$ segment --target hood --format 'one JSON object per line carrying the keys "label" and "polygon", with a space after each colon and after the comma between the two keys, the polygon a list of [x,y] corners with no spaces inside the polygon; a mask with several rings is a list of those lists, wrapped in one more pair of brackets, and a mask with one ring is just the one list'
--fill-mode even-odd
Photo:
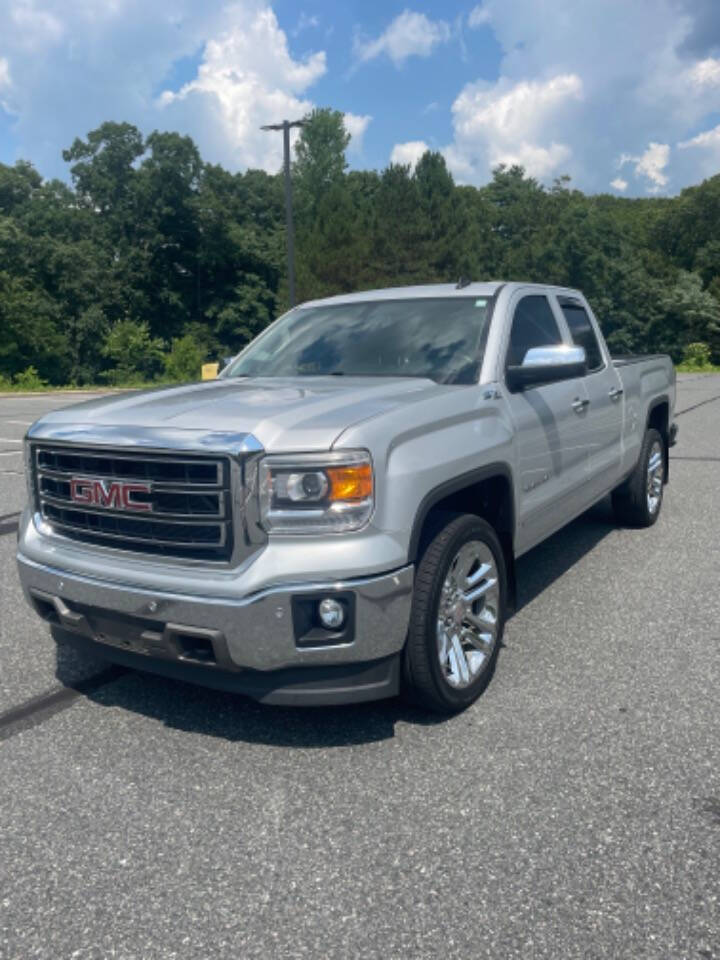
{"label": "hood", "polygon": [[58,427],[56,437],[73,437],[72,427],[88,427],[96,437],[106,425],[109,434],[118,435],[118,427],[131,440],[133,429],[162,428],[177,435],[179,431],[208,432],[215,434],[252,434],[267,451],[328,450],[345,429],[362,421],[425,398],[436,392],[449,389],[426,379],[404,378],[372,378],[302,377],[282,378],[222,379],[179,387],[112,396],[85,402],[46,415],[40,420],[45,437],[56,431],[47,428]]}

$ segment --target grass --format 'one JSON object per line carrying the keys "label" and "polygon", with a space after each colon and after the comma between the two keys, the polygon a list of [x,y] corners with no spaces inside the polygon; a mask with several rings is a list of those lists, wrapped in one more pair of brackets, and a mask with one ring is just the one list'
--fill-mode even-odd
{"label": "grass", "polygon": [[170,386],[171,384],[153,382],[144,384],[117,384],[85,385],[81,386],[73,385],[51,385],[47,384],[29,387],[21,385],[0,383],[0,395],[5,394],[48,393],[69,391],[83,393],[110,392],[131,389],[147,389],[160,386]]}
{"label": "grass", "polygon": [[698,366],[686,363],[681,363],[676,365],[677,372],[682,373],[687,373],[716,374],[720,373],[720,366],[711,364],[707,364],[700,366]]}
{"label": "grass", "polygon": [[148,389],[180,385],[175,381],[133,381],[121,383],[86,385],[79,386],[75,384],[60,385],[40,384],[27,385],[11,383],[0,379],[0,395],[6,394],[45,393],[68,391],[83,393],[110,392],[134,389]]}

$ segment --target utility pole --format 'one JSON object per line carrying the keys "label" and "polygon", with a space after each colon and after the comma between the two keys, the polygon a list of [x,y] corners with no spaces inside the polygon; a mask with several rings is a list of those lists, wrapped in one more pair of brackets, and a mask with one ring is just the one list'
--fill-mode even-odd
{"label": "utility pole", "polygon": [[290,171],[290,128],[304,126],[305,120],[290,121],[284,120],[282,123],[262,126],[261,129],[267,131],[283,131],[283,144],[284,158],[283,162],[284,174],[286,218],[287,253],[288,261],[288,278],[289,304],[292,308],[295,304],[294,231],[292,209],[292,193]]}

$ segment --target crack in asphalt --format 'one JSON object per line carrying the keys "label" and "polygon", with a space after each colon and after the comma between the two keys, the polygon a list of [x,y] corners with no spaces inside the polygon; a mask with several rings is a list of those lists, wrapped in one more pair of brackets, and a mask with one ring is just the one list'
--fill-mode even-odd
{"label": "crack in asphalt", "polygon": [[676,411],[674,415],[676,417],[681,416],[686,413],[690,412],[700,407],[710,403],[715,402],[720,399],[720,395],[707,399],[700,401],[697,403],[688,407],[681,411]]}
{"label": "crack in asphalt", "polygon": [[127,668],[115,665],[80,681],[72,687],[57,687],[31,698],[16,706],[0,714],[0,742],[7,740],[21,732],[38,726],[58,713],[68,709],[78,700],[94,693],[102,687],[119,679],[128,672]]}
{"label": "crack in asphalt", "polygon": [[6,535],[17,531],[20,517],[21,511],[17,511],[8,514],[0,515],[0,536]]}

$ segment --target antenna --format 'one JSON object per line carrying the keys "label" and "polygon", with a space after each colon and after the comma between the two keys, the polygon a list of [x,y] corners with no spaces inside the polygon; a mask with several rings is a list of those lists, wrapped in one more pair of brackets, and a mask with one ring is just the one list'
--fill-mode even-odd
{"label": "antenna", "polygon": [[472,283],[471,279],[464,277],[460,277],[456,285],[456,289],[462,289],[468,286]]}

